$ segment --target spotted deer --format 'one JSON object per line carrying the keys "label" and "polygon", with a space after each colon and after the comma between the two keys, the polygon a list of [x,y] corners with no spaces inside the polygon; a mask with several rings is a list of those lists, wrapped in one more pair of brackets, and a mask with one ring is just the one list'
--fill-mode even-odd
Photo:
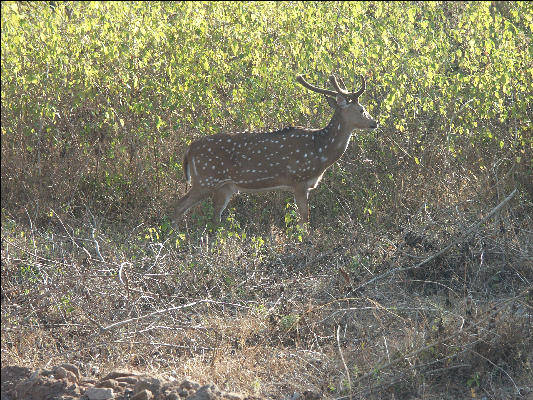
{"label": "spotted deer", "polygon": [[327,168],[336,162],[345,152],[354,129],[375,129],[378,124],[359,102],[359,98],[366,88],[364,77],[362,77],[362,87],[356,92],[347,91],[343,81],[331,74],[330,81],[335,90],[322,89],[310,84],[300,75],[295,79],[307,89],[324,95],[328,103],[335,111],[329,123],[322,129],[308,129],[301,127],[286,127],[280,130],[271,132],[248,132],[232,134],[218,134],[202,138],[190,144],[184,156],[183,167],[186,181],[191,184],[191,189],[174,206],[174,222],[177,222],[184,212],[208,196],[212,194],[214,209],[214,223],[220,223],[221,215],[234,193],[268,191],[280,189],[292,191],[302,222],[308,221],[309,214],[308,201],[309,192],[317,186]]}

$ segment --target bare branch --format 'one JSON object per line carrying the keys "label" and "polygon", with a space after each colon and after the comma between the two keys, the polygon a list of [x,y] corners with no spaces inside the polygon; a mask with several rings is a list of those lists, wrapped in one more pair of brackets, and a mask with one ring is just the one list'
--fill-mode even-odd
{"label": "bare branch", "polygon": [[503,201],[494,208],[483,218],[462,234],[455,240],[445,247],[424,260],[415,266],[407,267],[397,267],[375,277],[368,281],[363,283],[353,290],[354,293],[366,286],[376,281],[384,278],[394,273],[420,268],[421,267],[443,254],[466,237],[477,229],[497,212],[516,195],[518,189],[514,189],[510,195],[506,197]]}

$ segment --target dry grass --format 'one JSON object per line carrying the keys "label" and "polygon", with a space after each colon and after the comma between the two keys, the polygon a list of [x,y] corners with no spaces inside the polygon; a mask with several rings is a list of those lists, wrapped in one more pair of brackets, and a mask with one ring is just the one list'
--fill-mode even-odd
{"label": "dry grass", "polygon": [[[94,216],[51,215],[43,226],[20,224],[7,213],[2,216],[2,365],[21,365],[34,368],[66,361],[77,363],[86,374],[101,374],[118,367],[192,378],[200,382],[213,382],[227,390],[279,398],[297,391],[314,390],[330,398],[414,398],[435,399],[476,397],[501,398],[525,398],[532,393],[532,282],[531,204],[520,194],[469,235],[461,236],[489,213],[486,195],[443,207],[421,208],[393,228],[381,229],[344,219],[344,227],[312,226],[300,242],[278,224],[262,229],[259,222],[243,228],[232,216],[216,231],[202,233],[198,225],[187,227],[189,236],[176,246],[176,234],[139,226],[111,224]],[[409,268],[456,241],[447,251],[418,268]]]}

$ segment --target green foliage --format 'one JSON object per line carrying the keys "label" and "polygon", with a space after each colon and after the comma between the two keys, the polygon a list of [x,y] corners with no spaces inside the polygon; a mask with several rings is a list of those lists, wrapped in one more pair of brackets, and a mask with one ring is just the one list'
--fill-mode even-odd
{"label": "green foliage", "polygon": [[41,274],[38,268],[33,265],[29,264],[24,264],[19,267],[19,275],[22,282],[27,282],[31,284],[40,283],[42,280]]}
{"label": "green foliage", "polygon": [[301,318],[299,315],[295,314],[287,314],[289,315],[284,315],[280,320],[279,324],[282,331],[288,333],[297,330],[298,326],[298,324]]}
{"label": "green foliage", "polygon": [[296,240],[301,243],[306,232],[306,226],[299,223],[299,214],[296,207],[294,203],[287,201],[286,206],[286,212],[284,217],[286,229],[286,234],[290,240]]}
{"label": "green foliage", "polygon": [[262,254],[264,249],[265,241],[261,236],[252,236],[251,240],[251,244],[253,251],[253,256],[257,258],[258,261],[261,261],[263,257]]}
{"label": "green foliage", "polygon": [[348,265],[349,270],[353,273],[360,273],[361,270],[369,270],[371,266],[371,261],[369,257],[368,256],[364,256],[356,255],[357,256],[352,256],[349,264]]}
{"label": "green foliage", "polygon": [[71,298],[71,294],[69,293],[61,297],[60,302],[58,306],[58,308],[68,314],[74,311],[74,308],[72,304]]}
{"label": "green foliage", "polygon": [[246,231],[242,230],[239,222],[235,216],[235,209],[233,208],[229,210],[229,214],[226,218],[225,222],[225,226],[219,227],[217,232],[221,240],[224,241],[224,238],[234,238],[242,240],[246,239]]}
{"label": "green foliage", "polygon": [[475,372],[467,381],[467,383],[468,387],[473,388],[478,388],[480,384],[480,377],[479,372]]}
{"label": "green foliage", "polygon": [[[1,68],[2,90],[2,197],[15,204],[40,195],[42,200],[69,205],[73,199],[97,202],[105,212],[124,213],[151,204],[162,194],[173,195],[185,146],[198,136],[247,128],[261,129],[295,122],[316,127],[326,124],[331,112],[321,97],[306,93],[295,82],[294,75],[302,73],[321,85],[333,70],[351,81],[358,73],[367,76],[368,91],[363,100],[382,127],[379,135],[391,139],[376,157],[406,156],[411,163],[423,168],[440,153],[465,163],[476,174],[490,167],[496,157],[509,157],[521,163],[532,146],[530,120],[533,91],[533,77],[531,35],[533,24],[532,2],[431,2],[425,3],[331,2],[62,2],[51,8],[48,3],[2,2]],[[357,211],[370,216],[386,200],[369,189]],[[354,187],[350,172],[340,181]],[[362,136],[358,143],[364,149],[371,138]]]}

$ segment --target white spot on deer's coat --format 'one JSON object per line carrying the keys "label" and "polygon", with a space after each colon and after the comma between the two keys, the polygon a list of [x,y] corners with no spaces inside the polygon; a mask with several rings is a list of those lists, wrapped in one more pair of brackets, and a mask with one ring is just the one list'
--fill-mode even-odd
{"label": "white spot on deer's coat", "polygon": [[337,129],[340,130],[341,126],[341,125],[339,122]]}

